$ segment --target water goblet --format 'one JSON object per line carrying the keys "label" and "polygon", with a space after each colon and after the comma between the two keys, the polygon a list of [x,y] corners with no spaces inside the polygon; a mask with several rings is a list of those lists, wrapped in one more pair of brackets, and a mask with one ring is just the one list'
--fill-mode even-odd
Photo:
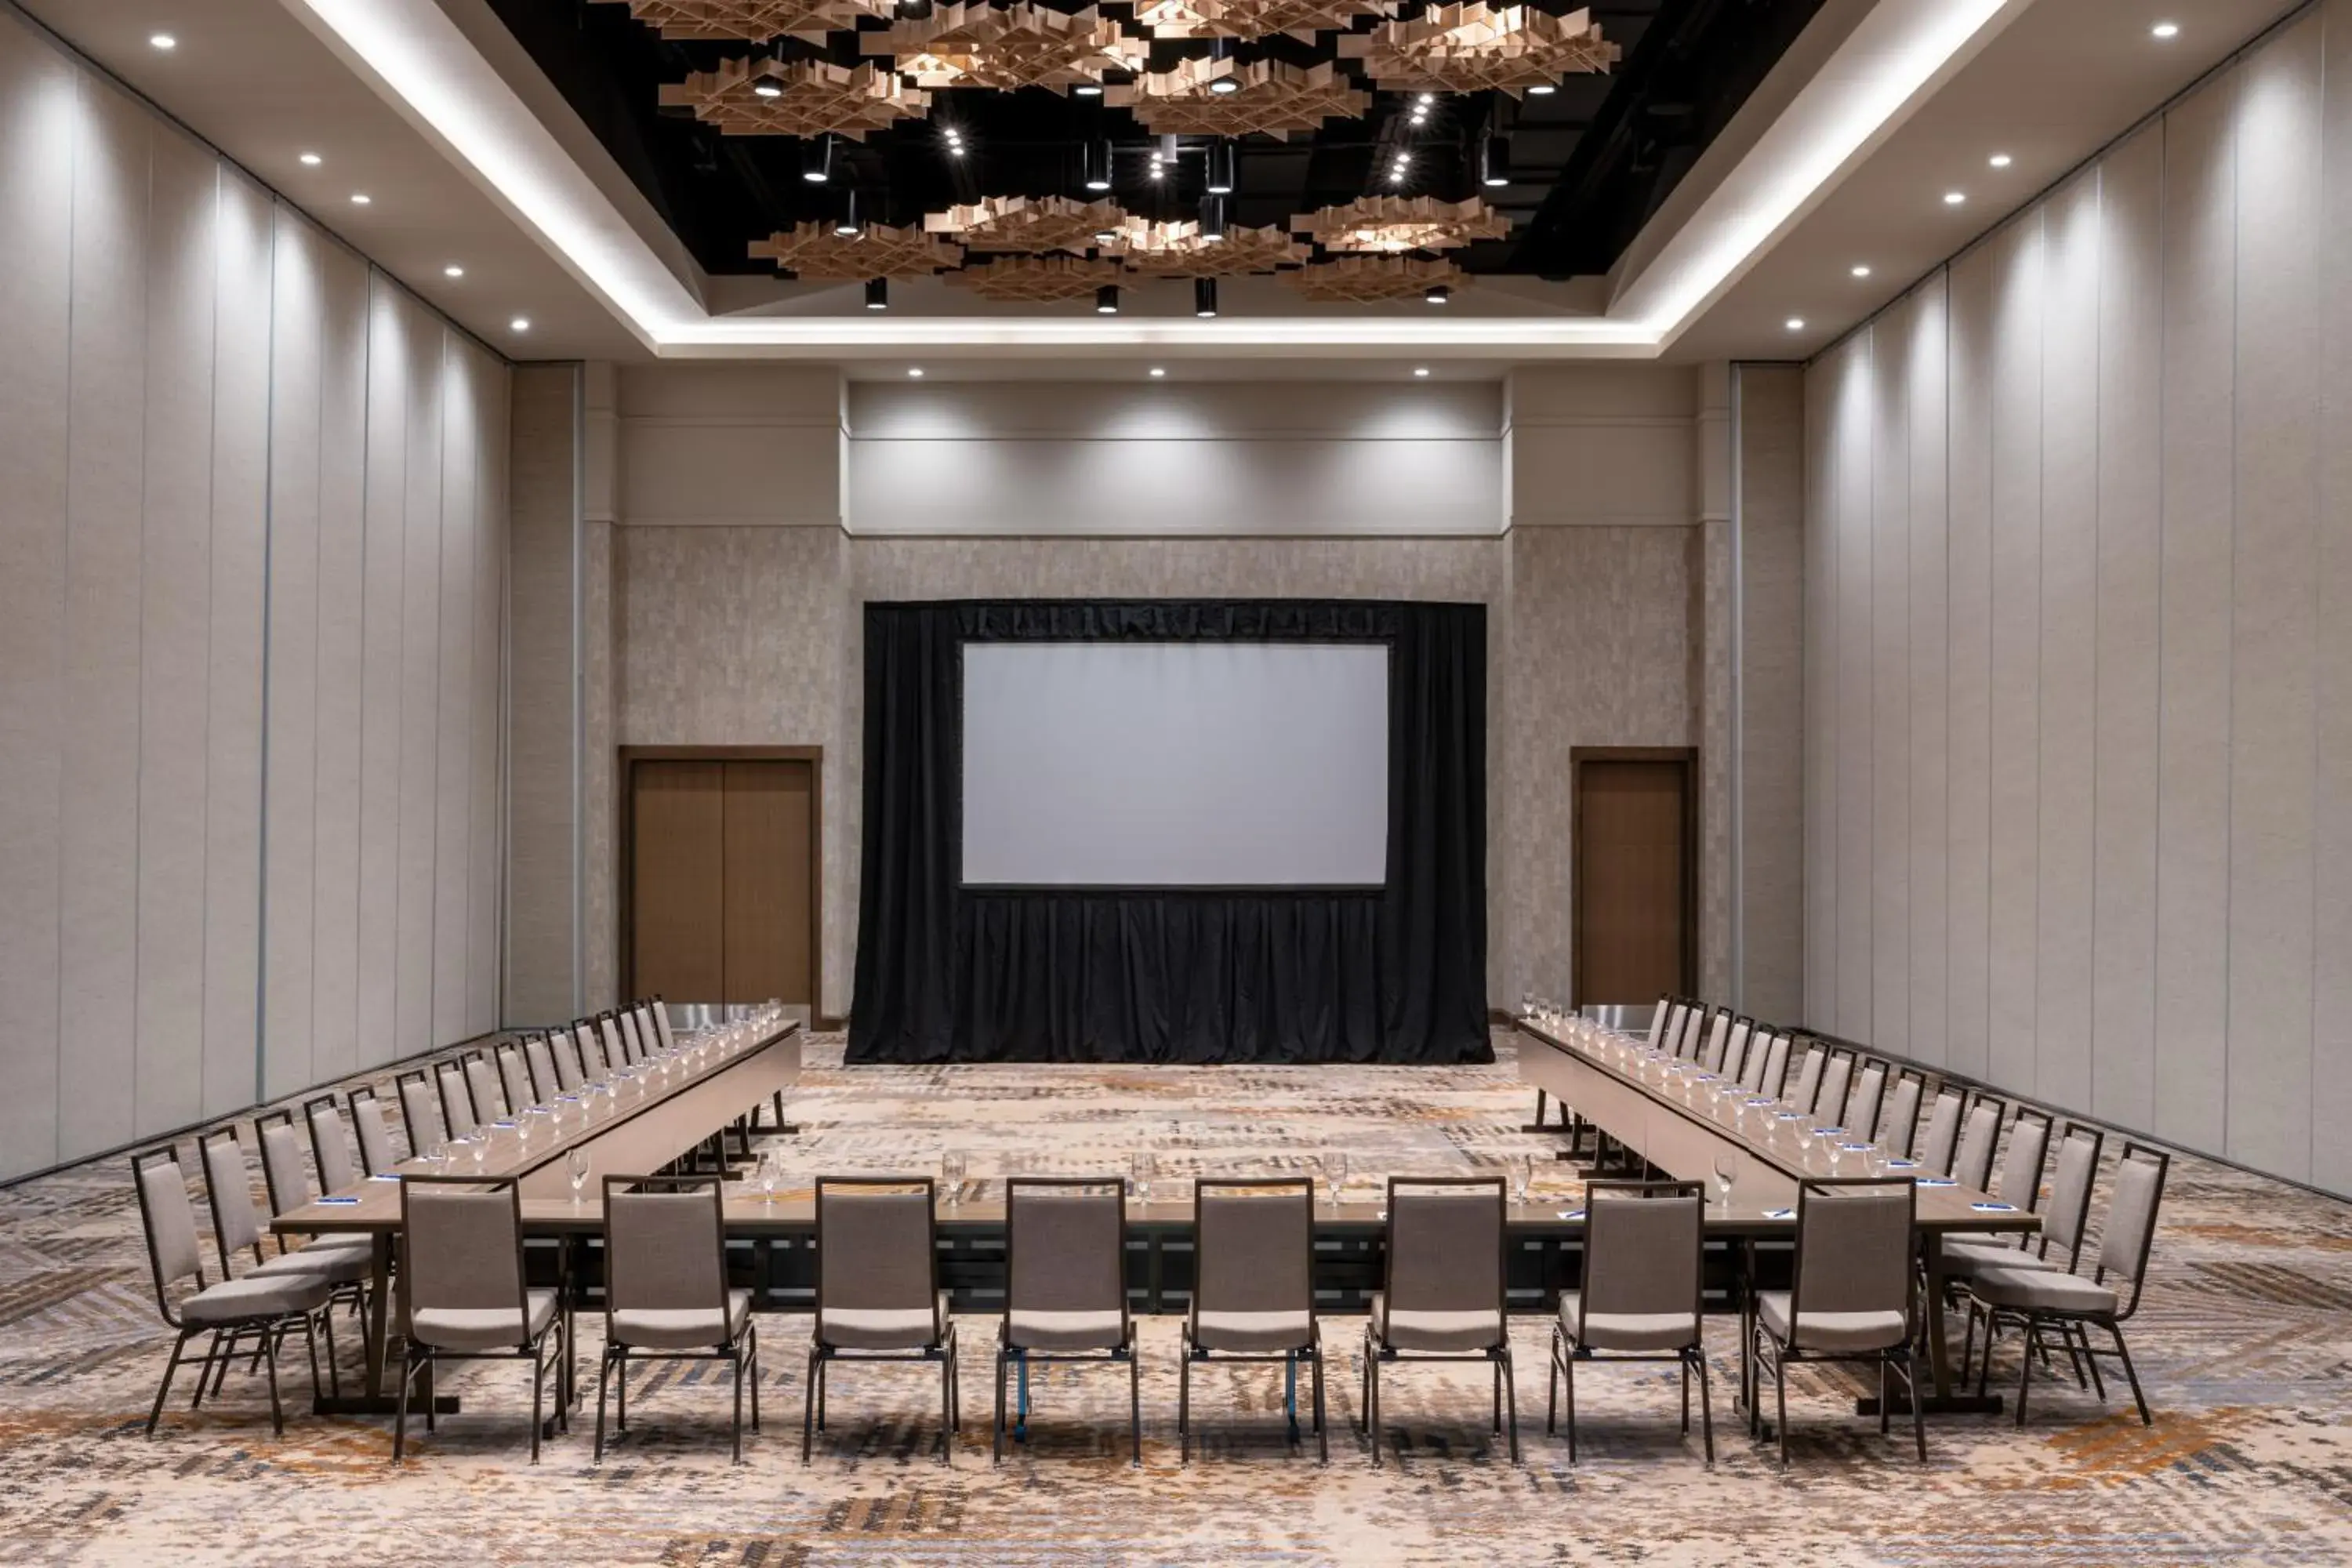
{"label": "water goblet", "polygon": [[575,1205],[581,1202],[584,1186],[590,1172],[590,1156],[588,1149],[576,1147],[567,1152],[566,1166],[572,1200]]}
{"label": "water goblet", "polygon": [[1137,1151],[1131,1155],[1130,1167],[1134,1192],[1138,1203],[1150,1202],[1151,1184],[1157,1170],[1156,1155],[1147,1151]]}
{"label": "water goblet", "polygon": [[941,1158],[942,1179],[949,1184],[945,1201],[950,1207],[959,1206],[963,1196],[968,1169],[967,1154],[958,1149],[944,1152]]}
{"label": "water goblet", "polygon": [[469,1141],[473,1173],[478,1177],[482,1175],[486,1168],[489,1147],[489,1134],[485,1131],[475,1138]]}
{"label": "water goblet", "polygon": [[1335,1206],[1339,1204],[1348,1172],[1348,1157],[1344,1152],[1333,1150],[1323,1152],[1319,1157],[1319,1167],[1325,1182],[1328,1202]]}
{"label": "water goblet", "polygon": [[1727,1146],[1718,1148],[1713,1158],[1713,1173],[1719,1205],[1727,1212],[1731,1190],[1738,1175],[1740,1162],[1738,1152]]}
{"label": "water goblet", "polygon": [[1511,1179],[1515,1205],[1523,1207],[1527,1205],[1532,1182],[1534,1160],[1530,1153],[1522,1152],[1513,1157],[1511,1168]]}
{"label": "water goblet", "polygon": [[782,1172],[781,1160],[773,1151],[764,1152],[761,1160],[759,1173],[759,1184],[763,1204],[772,1204],[781,1184]]}

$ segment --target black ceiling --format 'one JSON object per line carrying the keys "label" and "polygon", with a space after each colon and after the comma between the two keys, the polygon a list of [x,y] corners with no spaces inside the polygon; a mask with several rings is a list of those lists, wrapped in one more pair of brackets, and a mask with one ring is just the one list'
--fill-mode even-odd
{"label": "black ceiling", "polygon": [[[1424,130],[1404,130],[1412,94],[1374,90],[1370,114],[1290,141],[1258,134],[1239,142],[1234,225],[1284,226],[1293,215],[1375,194],[1483,196],[1514,220],[1512,235],[1454,254],[1468,271],[1563,278],[1605,272],[1816,12],[1822,0],[1610,0],[1586,7],[1622,57],[1611,75],[1566,77],[1551,96],[1453,95],[1439,100]],[[919,226],[922,214],[987,195],[1084,195],[1079,163],[1087,141],[1107,137],[1137,153],[1118,159],[1117,197],[1129,211],[1153,217],[1191,217],[1201,194],[1201,160],[1180,159],[1173,179],[1150,181],[1141,152],[1153,141],[1124,110],[1047,89],[934,91],[931,121],[959,126],[971,153],[950,161],[934,128],[914,121],[839,146],[835,182],[814,186],[800,178],[801,142],[793,137],[724,135],[656,102],[660,87],[753,51],[753,45],[667,41],[620,5],[580,0],[491,0],[495,10],[667,223],[711,273],[770,272],[746,247],[795,223],[835,217],[844,201],[843,165],[868,221]],[[1284,36],[1230,47],[1234,57],[1311,65],[1333,58],[1332,34],[1310,45]],[[1471,170],[1472,150],[1488,131],[1506,137],[1513,184],[1481,191]],[[776,57],[860,64],[854,37],[836,32],[824,45],[784,38],[768,47]],[[1412,183],[1400,187],[1375,180],[1375,155],[1402,136],[1416,149]],[[1153,69],[1210,50],[1205,40],[1154,44]],[[1106,3],[1102,14],[1126,21],[1132,7]]]}

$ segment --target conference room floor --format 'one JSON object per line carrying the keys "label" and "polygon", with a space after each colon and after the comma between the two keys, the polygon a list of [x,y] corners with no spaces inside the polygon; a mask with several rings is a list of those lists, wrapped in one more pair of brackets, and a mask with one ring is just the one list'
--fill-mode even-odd
{"label": "conference room floor", "polygon": [[[527,1464],[528,1374],[506,1363],[451,1373],[467,1407],[393,1470],[385,1422],[297,1414],[274,1440],[260,1382],[233,1375],[224,1398],[192,1415],[177,1396],[152,1442],[139,1432],[171,1339],[156,1319],[125,1162],[111,1158],[0,1192],[0,1563],[1633,1563],[1658,1564],[2330,1563],[2352,1562],[2352,1206],[2193,1158],[2176,1163],[2134,1349],[2158,1419],[2152,1430],[2060,1380],[2037,1381],[2030,1424],[1949,1416],[1931,1423],[1929,1466],[1851,1413],[1852,1385],[1806,1371],[1790,1384],[1794,1468],[1785,1476],[1731,1411],[1738,1338],[1730,1319],[1712,1321],[1719,1461],[1711,1474],[1676,1427],[1670,1367],[1591,1370],[1579,1379],[1581,1463],[1542,1434],[1547,1327],[1536,1318],[1516,1329],[1526,1466],[1512,1467],[1488,1435],[1483,1368],[1408,1367],[1385,1384],[1395,1459],[1376,1471],[1354,1426],[1356,1320],[1334,1321],[1331,1468],[1282,1440],[1278,1368],[1216,1368],[1193,1386],[1203,1455],[1178,1471],[1174,1318],[1144,1319],[1145,1467],[1126,1464],[1124,1374],[1067,1364],[1039,1371],[1033,1441],[992,1472],[986,1416],[992,1322],[966,1321],[965,1426],[951,1469],[935,1462],[935,1377],[879,1366],[840,1371],[814,1465],[796,1454],[805,1319],[763,1319],[765,1431],[730,1466],[724,1370],[702,1362],[646,1369],[633,1384],[631,1430],[595,1468],[584,1424]],[[968,1151],[975,1173],[1122,1170],[1132,1149],[1154,1149],[1175,1173],[1275,1172],[1322,1148],[1344,1148],[1367,1194],[1381,1173],[1475,1171],[1555,1143],[1517,1131],[1532,1108],[1502,1037],[1494,1067],[1147,1068],[1013,1066],[841,1068],[837,1037],[815,1037],[791,1110],[803,1131],[783,1145],[792,1171],[932,1170],[944,1149]],[[1538,1188],[1573,1195],[1573,1167],[1546,1163]],[[581,1317],[583,1352],[598,1349],[595,1319]]]}

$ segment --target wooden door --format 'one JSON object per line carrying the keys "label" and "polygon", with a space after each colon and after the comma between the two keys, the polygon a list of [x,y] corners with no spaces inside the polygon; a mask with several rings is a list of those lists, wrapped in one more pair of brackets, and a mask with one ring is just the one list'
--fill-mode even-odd
{"label": "wooden door", "polygon": [[816,826],[815,764],[809,760],[639,756],[626,759],[628,855],[625,989],[630,996],[659,994],[673,1002],[751,1003],[774,998],[809,1005],[815,1000]]}
{"label": "wooden door", "polygon": [[1573,758],[1573,1000],[1578,1005],[1652,1004],[1662,994],[1685,994],[1696,986],[1696,855],[1695,761],[1687,752],[1580,751]]}

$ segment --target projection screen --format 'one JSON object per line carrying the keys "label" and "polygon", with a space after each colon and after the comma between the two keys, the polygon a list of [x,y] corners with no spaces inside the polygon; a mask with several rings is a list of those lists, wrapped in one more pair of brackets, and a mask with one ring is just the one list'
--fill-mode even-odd
{"label": "projection screen", "polygon": [[1388,828],[1389,658],[1385,645],[1245,643],[971,642],[962,648],[962,880],[969,885],[1061,887],[1377,887],[1385,883]]}

